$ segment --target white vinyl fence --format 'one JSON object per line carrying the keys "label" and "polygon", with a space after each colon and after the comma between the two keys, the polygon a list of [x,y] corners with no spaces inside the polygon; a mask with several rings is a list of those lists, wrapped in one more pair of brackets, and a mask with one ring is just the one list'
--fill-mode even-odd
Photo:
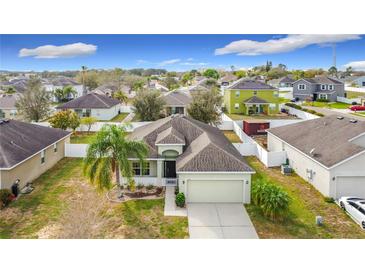
{"label": "white vinyl fence", "polygon": [[346,86],[345,89],[346,91],[361,92],[365,93],[365,88],[361,88]]}
{"label": "white vinyl fence", "polygon": [[341,97],[337,96],[337,101],[340,102],[346,103],[348,104],[352,104],[354,102],[357,104],[361,104],[361,98],[356,98],[348,99],[350,98]]}
{"label": "white vinyl fence", "polygon": [[87,152],[88,144],[72,144],[66,143],[65,146],[65,157],[68,157],[81,158],[85,157]]}
{"label": "white vinyl fence", "polygon": [[289,110],[289,114],[294,115],[301,119],[306,120],[310,120],[319,118],[319,116],[313,114],[297,109],[284,105],[283,107]]}

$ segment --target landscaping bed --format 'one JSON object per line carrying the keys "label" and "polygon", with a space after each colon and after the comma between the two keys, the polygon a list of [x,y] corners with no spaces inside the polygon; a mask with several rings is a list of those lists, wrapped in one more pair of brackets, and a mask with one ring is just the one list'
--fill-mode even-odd
{"label": "landscaping bed", "polygon": [[121,113],[119,114],[109,121],[112,122],[121,122],[127,117],[129,113]]}
{"label": "landscaping bed", "polygon": [[87,181],[82,172],[82,159],[75,159],[65,158],[33,182],[34,192],[22,196],[0,211],[0,238],[10,238],[14,239],[25,238],[144,238],[188,238],[188,223],[186,217],[164,217],[164,199],[162,198],[127,201],[123,203],[111,203],[106,197],[105,193],[100,193]]}
{"label": "landscaping bed", "polygon": [[238,135],[232,130],[224,130],[222,131],[223,133],[230,142],[235,143],[242,143],[242,142]]}
{"label": "landscaping bed", "polygon": [[[295,174],[289,175],[282,175],[279,168],[266,168],[256,157],[250,156],[245,158],[251,167],[256,170],[256,174],[254,174],[252,184],[261,179],[281,187],[285,191],[289,194],[291,201],[287,218],[282,221],[272,221],[265,217],[259,207],[252,204],[245,206],[260,238],[298,238],[302,239],[315,238],[365,238],[365,232],[356,224],[334,203],[326,202],[324,197],[311,185]],[[315,224],[315,217],[319,215],[323,217],[324,223],[321,227]]]}
{"label": "landscaping bed", "polygon": [[330,108],[341,109],[349,109],[347,108],[351,105],[341,102],[321,102],[316,101],[312,102],[303,102],[303,106],[312,106],[316,107],[327,108],[332,109]]}

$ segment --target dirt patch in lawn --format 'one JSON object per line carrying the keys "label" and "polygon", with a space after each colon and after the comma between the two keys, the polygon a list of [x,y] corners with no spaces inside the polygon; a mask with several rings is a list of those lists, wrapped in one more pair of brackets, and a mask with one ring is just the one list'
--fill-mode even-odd
{"label": "dirt patch in lawn", "polygon": [[242,142],[238,135],[232,130],[223,130],[222,132],[231,143],[242,143]]}
{"label": "dirt patch in lawn", "polygon": [[[267,220],[256,206],[252,205],[246,206],[248,212],[261,239],[262,238],[365,238],[365,232],[346,215],[336,204],[326,202],[321,194],[311,185],[295,174],[288,176],[282,175],[279,168],[267,168],[255,157],[246,157],[247,162],[258,172],[253,177],[253,184],[258,179],[262,178],[280,186],[291,196],[292,200],[289,217],[283,222],[274,222]],[[319,215],[324,218],[324,226],[316,226],[314,217]]]}
{"label": "dirt patch in lawn", "polygon": [[92,238],[188,238],[187,217],[167,217],[163,216],[164,199],[129,201],[122,204],[110,203],[104,193],[100,193],[95,190],[94,186],[90,185],[82,174],[82,159],[63,159],[54,167],[39,178],[34,182],[35,190],[30,194],[21,197],[7,208],[0,211],[0,238],[65,238],[69,239]]}

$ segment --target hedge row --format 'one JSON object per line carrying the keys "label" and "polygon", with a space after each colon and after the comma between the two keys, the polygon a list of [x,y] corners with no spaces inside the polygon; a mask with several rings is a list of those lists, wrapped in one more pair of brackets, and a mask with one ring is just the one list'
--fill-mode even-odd
{"label": "hedge row", "polygon": [[296,104],[292,103],[287,103],[284,105],[300,110],[313,114],[317,116],[321,117],[325,116],[323,114],[310,109],[304,108]]}

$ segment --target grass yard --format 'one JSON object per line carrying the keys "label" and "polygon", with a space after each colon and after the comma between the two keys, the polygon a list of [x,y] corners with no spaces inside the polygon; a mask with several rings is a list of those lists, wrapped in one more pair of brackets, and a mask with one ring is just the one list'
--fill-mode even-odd
{"label": "grass yard", "polygon": [[353,112],[350,114],[361,117],[365,117],[365,112]]}
{"label": "grass yard", "polygon": [[[245,206],[255,227],[260,238],[298,238],[302,239],[313,238],[365,238],[365,232],[356,224],[334,203],[328,203],[324,201],[324,197],[313,187],[298,176],[294,174],[289,176],[282,175],[279,168],[267,168],[254,156],[245,158],[251,166],[257,171],[253,176],[253,183],[260,178],[264,179],[282,187],[291,196],[292,200],[289,216],[285,221],[279,222],[273,222],[265,218],[258,207],[252,204]],[[324,226],[319,226],[315,225],[315,216],[321,215],[324,219]]]}
{"label": "grass yard", "polygon": [[284,119],[298,119],[292,116],[288,116],[287,114],[267,115],[263,115],[265,114],[259,115],[252,115],[250,116],[242,114],[232,114],[224,113],[233,120],[256,120],[261,119],[265,120]]}
{"label": "grass yard", "polygon": [[235,143],[242,143],[242,142],[235,132],[232,130],[224,130],[222,131],[223,133],[227,138],[230,142]]}
{"label": "grass yard", "polygon": [[327,108],[332,109],[330,108],[341,109],[347,109],[350,105],[345,103],[339,102],[321,102],[316,101],[312,102],[303,102],[303,106],[312,106],[316,107]]}
{"label": "grass yard", "polygon": [[121,122],[127,117],[129,113],[121,113],[119,114],[109,121],[112,122]]}
{"label": "grass yard", "polygon": [[365,96],[365,93],[363,92],[362,92],[346,91],[347,98],[351,99],[353,98],[357,98]]}
{"label": "grass yard", "polygon": [[30,194],[22,196],[8,207],[0,211],[0,238],[10,238],[14,239],[21,238],[188,238],[188,223],[186,217],[163,217],[164,199],[131,201],[124,203],[110,203],[106,198],[104,193],[98,193],[86,180],[82,174],[82,160],[65,158],[41,176],[34,182],[35,190]]}
{"label": "grass yard", "polygon": [[80,132],[76,134],[75,133],[71,135],[71,136],[70,140],[71,144],[87,144],[91,142],[96,135],[96,133],[92,132],[93,133]]}

